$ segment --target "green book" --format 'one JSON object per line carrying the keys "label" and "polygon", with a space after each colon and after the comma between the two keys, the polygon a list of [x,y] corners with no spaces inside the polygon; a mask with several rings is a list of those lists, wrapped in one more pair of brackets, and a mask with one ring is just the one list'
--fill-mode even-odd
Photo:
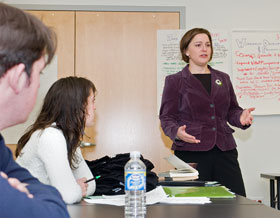
{"label": "green book", "polygon": [[163,188],[167,195],[174,197],[200,197],[219,198],[234,198],[235,196],[234,194],[229,191],[226,187],[222,186],[217,186],[215,187],[163,187]]}

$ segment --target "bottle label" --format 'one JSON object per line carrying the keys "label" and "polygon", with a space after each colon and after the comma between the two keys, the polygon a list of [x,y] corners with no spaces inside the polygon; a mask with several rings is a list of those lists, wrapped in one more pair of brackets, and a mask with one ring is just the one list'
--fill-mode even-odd
{"label": "bottle label", "polygon": [[126,171],[125,174],[125,190],[145,190],[146,188],[146,171]]}

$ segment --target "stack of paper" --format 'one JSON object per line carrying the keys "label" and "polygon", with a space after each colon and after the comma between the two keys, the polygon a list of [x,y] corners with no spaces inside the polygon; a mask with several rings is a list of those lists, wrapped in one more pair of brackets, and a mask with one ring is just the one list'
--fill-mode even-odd
{"label": "stack of paper", "polygon": [[[120,206],[124,206],[125,204],[125,195],[115,195],[111,196],[107,195],[102,195],[104,196],[91,196],[83,199],[87,202],[89,203],[100,204],[106,204]],[[167,197],[167,195],[161,186],[158,186],[158,187],[146,193],[146,205],[149,205],[154,204],[166,199]]]}
{"label": "stack of paper", "polygon": [[[146,193],[146,205],[150,205],[158,203],[180,204],[201,204],[210,203],[210,199],[206,197],[168,197],[165,191],[162,187],[163,186],[158,186],[157,188],[151,191]],[[83,199],[88,203],[97,204],[106,204],[118,206],[124,206],[125,204],[125,195],[120,195],[108,196],[102,195],[104,196],[91,196]]]}
{"label": "stack of paper", "polygon": [[161,177],[165,177],[166,180],[178,181],[187,180],[191,180],[198,179],[198,176],[199,174],[197,170],[191,166],[174,155],[169,156],[171,157],[165,158],[170,164],[176,168],[176,169],[158,173],[158,176]]}

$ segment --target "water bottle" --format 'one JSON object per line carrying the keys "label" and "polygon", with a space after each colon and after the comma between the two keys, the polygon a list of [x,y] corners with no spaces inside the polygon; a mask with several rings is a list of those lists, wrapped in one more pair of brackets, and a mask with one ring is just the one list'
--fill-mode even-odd
{"label": "water bottle", "polygon": [[136,151],[134,151],[130,153],[130,160],[126,163],[125,168],[125,218],[145,218],[146,210],[146,198],[145,194],[146,190],[146,167],[144,163],[140,160],[140,152]]}

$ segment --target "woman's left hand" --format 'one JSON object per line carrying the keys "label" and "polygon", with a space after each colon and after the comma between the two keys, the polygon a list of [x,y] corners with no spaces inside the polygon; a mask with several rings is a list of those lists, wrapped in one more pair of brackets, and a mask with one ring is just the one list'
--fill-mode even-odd
{"label": "woman's left hand", "polygon": [[85,183],[87,179],[84,177],[83,178],[77,179],[77,183],[80,185],[82,192],[82,196],[85,197],[87,193],[88,184],[86,183]]}
{"label": "woman's left hand", "polygon": [[255,108],[250,108],[243,110],[243,111],[240,117],[240,121],[243,126],[247,125],[251,125],[253,120],[253,116],[252,116],[251,112],[255,110]]}

